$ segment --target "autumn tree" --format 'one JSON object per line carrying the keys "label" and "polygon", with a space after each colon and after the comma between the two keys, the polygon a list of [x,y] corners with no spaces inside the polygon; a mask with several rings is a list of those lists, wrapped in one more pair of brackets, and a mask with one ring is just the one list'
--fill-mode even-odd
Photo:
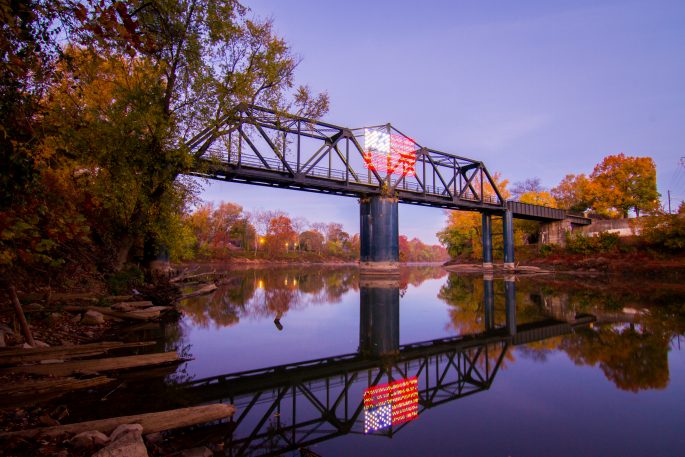
{"label": "autumn tree", "polygon": [[630,157],[622,154],[606,156],[594,169],[590,177],[592,182],[591,189],[591,194],[593,198],[593,206],[600,211],[617,210],[623,217],[627,217],[630,210],[634,210],[637,217],[642,212],[649,212],[658,209],[659,205],[658,200],[659,196],[656,185],[656,168],[653,160],[648,157]]}
{"label": "autumn tree", "polygon": [[268,251],[271,254],[280,254],[292,249],[297,241],[297,234],[293,228],[290,218],[284,215],[279,215],[270,219],[268,226],[265,243]]}
{"label": "autumn tree", "polygon": [[140,40],[123,40],[97,25],[67,39],[64,48],[72,65],[63,65],[59,72],[60,85],[50,90],[50,136],[42,142],[58,156],[74,159],[78,167],[94,170],[92,191],[101,197],[100,213],[108,216],[99,218],[113,229],[108,234],[102,229],[103,246],[116,246],[116,265],[121,265],[136,244],[144,243],[150,256],[171,240],[183,207],[195,190],[179,176],[195,167],[197,157],[186,148],[186,141],[201,129],[228,114],[241,103],[263,104],[281,111],[292,108],[307,116],[317,117],[327,110],[327,96],[313,97],[305,87],[295,88],[293,76],[297,61],[284,40],[275,35],[271,22],[250,19],[246,7],[234,0],[201,0],[179,1],[164,0],[151,3],[117,3],[114,13],[104,17],[118,30],[133,27]]}
{"label": "autumn tree", "polygon": [[590,192],[590,181],[585,174],[573,175],[575,174],[568,174],[562,180],[557,187],[552,188],[551,193],[560,208],[568,209],[573,211],[582,212],[586,211],[592,204],[592,196]]}
{"label": "autumn tree", "polygon": [[310,252],[315,252],[320,254],[324,245],[325,237],[317,230],[311,229],[313,230],[307,230],[299,234],[299,245],[302,250]]}

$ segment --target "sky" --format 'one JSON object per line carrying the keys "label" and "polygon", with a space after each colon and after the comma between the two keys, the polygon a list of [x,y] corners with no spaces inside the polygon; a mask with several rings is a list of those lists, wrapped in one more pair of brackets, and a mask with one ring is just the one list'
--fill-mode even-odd
{"label": "sky", "polygon": [[[566,174],[589,173],[606,155],[622,153],[633,156],[650,156],[656,161],[658,188],[665,205],[669,188],[674,209],[685,197],[685,111],[685,1],[542,0],[418,1],[246,0],[253,16],[272,19],[277,33],[284,38],[301,61],[296,72],[296,82],[329,94],[331,106],[323,120],[350,127],[391,123],[424,146],[483,161],[491,172],[499,172],[512,183],[537,176],[547,188],[555,187]],[[359,232],[359,212],[357,199],[213,181],[203,184],[202,200],[235,202],[247,209],[281,210],[313,222],[340,222],[349,233]],[[445,225],[444,210],[399,204],[400,233],[437,244],[435,233]]]}

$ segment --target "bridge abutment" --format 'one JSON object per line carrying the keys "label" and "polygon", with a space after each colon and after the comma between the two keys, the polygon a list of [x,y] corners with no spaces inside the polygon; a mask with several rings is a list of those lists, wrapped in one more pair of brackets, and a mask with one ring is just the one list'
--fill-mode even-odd
{"label": "bridge abutment", "polygon": [[398,200],[394,198],[381,196],[373,196],[360,198],[360,267],[362,274],[399,274],[399,239],[398,216]]}

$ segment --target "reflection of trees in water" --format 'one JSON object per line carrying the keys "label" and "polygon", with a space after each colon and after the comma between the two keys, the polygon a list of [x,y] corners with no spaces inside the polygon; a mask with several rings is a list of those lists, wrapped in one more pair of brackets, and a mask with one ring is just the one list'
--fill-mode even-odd
{"label": "reflection of trees in water", "polygon": [[257,319],[270,318],[281,319],[290,309],[300,309],[319,304],[339,302],[344,294],[350,290],[358,288],[358,270],[352,267],[331,269],[325,268],[289,268],[238,270],[232,271],[229,277],[222,282],[216,292],[210,295],[191,298],[182,304],[183,310],[194,325],[205,327],[212,323],[218,327],[234,325],[242,319]]}
{"label": "reflection of trees in water", "polygon": [[[685,332],[685,317],[682,304],[685,300],[682,295],[664,300],[664,295],[655,295],[652,302],[641,296],[632,297],[625,293],[618,296],[610,287],[603,291],[585,289],[578,285],[567,289],[554,282],[547,283],[541,280],[531,281],[525,279],[516,281],[517,324],[553,317],[562,320],[573,320],[578,313],[591,313],[598,317],[599,322],[609,322],[588,328],[579,328],[569,335],[548,339],[517,347],[516,351],[520,356],[543,362],[554,351],[563,351],[578,365],[598,366],[607,378],[619,388],[635,392],[646,389],[664,389],[669,383],[668,353],[673,339]],[[483,280],[479,277],[468,277],[451,274],[437,296],[449,305],[449,329],[461,334],[485,331],[484,313]],[[494,283],[495,314],[495,326],[501,325],[506,321],[503,293],[503,281],[497,279]],[[511,350],[507,358],[512,361]]]}
{"label": "reflection of trees in water", "polygon": [[[683,296],[674,293],[646,295],[641,293],[645,285],[633,295],[628,289],[618,290],[612,287],[598,288],[594,284],[587,288],[580,281],[571,284],[547,283],[536,281],[524,282],[520,285],[541,307],[547,307],[546,311],[558,318],[571,318],[578,313],[589,313],[597,316],[599,324],[589,327],[575,329],[574,333],[563,337],[559,340],[556,349],[566,352],[571,360],[578,365],[598,366],[607,378],[620,389],[635,392],[648,389],[665,389],[669,382],[668,352],[673,339],[685,332],[685,316],[682,308]],[[530,346],[523,351],[534,358],[539,357],[536,353],[548,353],[550,349],[544,350]]]}
{"label": "reflection of trees in water", "polygon": [[575,335],[564,338],[560,346],[577,365],[598,365],[608,379],[621,389],[635,392],[646,389],[665,389],[669,382],[668,352],[670,339],[664,335],[652,333],[649,330],[632,325],[619,325],[621,324],[579,329]]}
{"label": "reflection of trees in water", "polygon": [[447,274],[447,271],[440,267],[427,265],[423,266],[413,266],[400,269],[400,289],[406,289],[410,285],[417,287],[427,280],[434,279],[439,279],[443,277]]}

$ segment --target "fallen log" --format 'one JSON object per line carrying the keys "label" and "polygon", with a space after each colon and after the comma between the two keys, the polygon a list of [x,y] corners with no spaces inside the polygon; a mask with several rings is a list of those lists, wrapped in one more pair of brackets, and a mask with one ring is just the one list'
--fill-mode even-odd
{"label": "fallen log", "polygon": [[73,361],[58,363],[43,364],[12,367],[1,369],[0,373],[23,373],[58,376],[67,376],[78,373],[86,373],[103,372],[157,365],[175,362],[182,362],[189,359],[180,358],[175,351],[170,352],[99,359]]}
{"label": "fallen log", "polygon": [[77,379],[69,377],[64,378],[37,380],[30,380],[21,382],[13,381],[11,384],[0,387],[0,406],[5,407],[9,407],[26,406],[38,403],[45,400],[61,396],[72,391],[95,387],[107,384],[114,381],[115,379],[102,376],[85,379]]}
{"label": "fallen log", "polygon": [[149,319],[159,317],[161,313],[170,310],[175,309],[175,307],[169,306],[155,306],[148,308],[129,312],[125,313],[129,316],[136,316],[136,317]]}
{"label": "fallen log", "polygon": [[214,292],[217,288],[216,284],[212,283],[204,286],[194,291],[181,295],[177,300],[177,301],[186,299],[197,296],[208,294]]}
{"label": "fallen log", "polygon": [[109,435],[118,426],[124,424],[140,424],[143,428],[143,434],[148,434],[210,422],[228,418],[234,414],[236,409],[232,404],[212,404],[151,413],[126,416],[49,427],[0,433],[0,439],[16,437],[32,438],[38,436],[57,436],[67,433],[77,434],[86,431],[96,430]]}
{"label": "fallen log", "polygon": [[146,342],[135,342],[131,343],[113,342],[102,342],[71,346],[57,346],[42,348],[20,349],[4,349],[0,350],[0,365],[12,364],[38,361],[52,359],[59,359],[83,357],[105,353],[113,349],[130,348],[136,348],[154,345],[155,341],[148,341]]}
{"label": "fallen log", "polygon": [[127,302],[122,302],[111,305],[111,309],[118,311],[128,312],[140,309],[152,307],[154,303],[151,301],[125,301]]}

